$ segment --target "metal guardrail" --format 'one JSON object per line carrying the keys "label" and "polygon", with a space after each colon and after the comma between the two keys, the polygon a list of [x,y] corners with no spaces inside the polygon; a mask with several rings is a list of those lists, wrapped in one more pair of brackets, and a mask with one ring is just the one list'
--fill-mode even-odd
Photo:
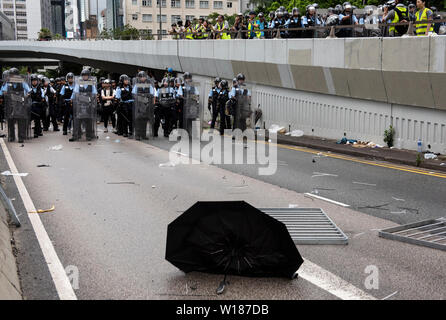
{"label": "metal guardrail", "polygon": [[379,236],[383,238],[389,239],[432,248],[446,251],[446,217],[441,217],[443,218],[425,220],[418,222],[385,229],[379,231]]}
{"label": "metal guardrail", "polygon": [[[202,39],[192,39],[195,40],[212,40],[219,39],[220,35],[224,33],[231,35],[231,39],[239,39],[243,38],[243,34],[248,34],[252,32],[260,32],[274,34],[270,37],[266,39],[281,38],[281,33],[292,31],[301,32],[312,31],[317,35],[307,38],[316,38],[331,37],[335,37],[335,33],[340,30],[351,30],[352,32],[356,29],[375,30],[379,29],[384,30],[389,27],[394,26],[401,26],[405,25],[409,26],[409,31],[414,29],[417,24],[425,24],[429,23],[433,24],[440,23],[446,23],[446,19],[438,19],[434,20],[427,20],[416,22],[383,23],[373,24],[342,25],[326,26],[317,26],[294,28],[278,28],[268,29],[246,30],[225,30],[221,31],[215,30],[211,30],[204,32],[210,35],[209,37]],[[196,32],[185,32],[174,34],[166,34],[157,32],[159,33],[140,34],[138,37],[129,36],[113,37],[103,37],[99,36],[92,38],[61,39],[47,40],[39,40],[42,41],[84,41],[107,40],[153,40],[151,39],[141,39],[150,35],[155,40],[160,36],[163,38],[179,37],[172,40],[185,40],[186,35],[194,35]],[[387,35],[383,34],[379,37],[390,37]],[[411,36],[415,34],[406,33]]]}
{"label": "metal guardrail", "polygon": [[5,206],[5,207],[9,214],[12,220],[16,227],[20,227],[21,225],[20,221],[17,214],[13,204],[12,203],[11,199],[7,196],[3,188],[0,185],[0,197]]}
{"label": "metal guardrail", "polygon": [[258,209],[285,224],[295,244],[310,245],[348,245],[348,238],[326,214],[322,209],[318,208],[258,208]]}

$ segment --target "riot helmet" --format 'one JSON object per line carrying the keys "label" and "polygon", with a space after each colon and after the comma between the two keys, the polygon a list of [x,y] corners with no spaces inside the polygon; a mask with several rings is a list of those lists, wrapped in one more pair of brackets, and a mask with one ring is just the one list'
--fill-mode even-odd
{"label": "riot helmet", "polygon": [[9,75],[16,76],[20,74],[18,69],[16,68],[11,68],[9,71]]}
{"label": "riot helmet", "polygon": [[228,84],[227,80],[221,80],[220,85],[221,89],[228,89]]}

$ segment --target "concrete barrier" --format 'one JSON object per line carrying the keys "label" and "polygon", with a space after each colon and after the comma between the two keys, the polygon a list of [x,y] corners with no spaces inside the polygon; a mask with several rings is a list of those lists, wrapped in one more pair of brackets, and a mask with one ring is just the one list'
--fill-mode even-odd
{"label": "concrete barrier", "polygon": [[15,256],[12,254],[11,240],[11,236],[7,220],[7,214],[1,202],[0,203],[0,300],[21,300],[22,296],[20,286],[20,282],[18,276]]}
{"label": "concrete barrier", "polygon": [[443,85],[446,81],[446,36],[435,37],[318,39],[222,40],[193,41],[181,40],[124,41],[118,40],[84,41],[53,41],[49,42],[27,41],[0,41],[0,56],[17,55],[32,55],[42,57],[84,60],[90,64],[96,63],[102,67],[106,64],[120,64],[158,69],[172,68],[176,71],[183,72],[188,71],[194,74],[213,78],[217,76],[230,80],[239,72],[245,73],[249,82],[256,84],[361,99],[444,110],[446,109],[446,92]]}

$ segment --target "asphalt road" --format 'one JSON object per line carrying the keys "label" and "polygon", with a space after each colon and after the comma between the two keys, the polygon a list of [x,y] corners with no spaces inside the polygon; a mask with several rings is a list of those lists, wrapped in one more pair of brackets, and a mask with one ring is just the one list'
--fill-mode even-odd
{"label": "asphalt road", "polygon": [[[145,144],[110,134],[100,133],[100,139],[90,144],[86,142],[70,143],[62,135],[50,132],[43,137],[23,145],[8,143],[8,148],[19,171],[29,173],[23,180],[37,209],[45,209],[55,205],[56,211],[40,214],[44,226],[64,267],[77,268],[79,272],[79,288],[74,291],[80,299],[337,299],[332,290],[322,285],[327,277],[322,275],[320,281],[309,281],[302,277],[297,280],[230,277],[230,285],[223,296],[215,296],[215,290],[221,280],[221,276],[198,273],[184,274],[164,260],[167,224],[198,200],[244,200],[258,207],[287,207],[292,204],[302,207],[322,207],[350,238],[348,246],[298,246],[299,251],[308,260],[357,288],[376,298],[444,299],[446,253],[440,251],[378,238],[376,229],[396,225],[392,221],[418,220],[428,216],[441,216],[443,198],[440,196],[443,180],[438,178],[407,173],[324,157],[313,159],[313,155],[307,153],[280,149],[276,176],[258,176],[255,166],[225,166],[221,168],[204,164],[168,166],[161,166],[169,161],[169,154],[166,150],[171,143],[162,138]],[[2,176],[2,182],[21,216],[23,226],[14,232],[18,254],[18,262],[24,295],[28,299],[57,299],[58,297],[32,228],[12,178]],[[388,203],[390,211],[400,207],[423,208],[418,214],[399,215],[354,207]],[[369,265],[379,268],[379,289],[367,289],[364,284],[368,274],[364,271]],[[322,196],[353,205],[347,208],[304,196],[304,192],[314,192],[315,187]],[[3,154],[0,154],[0,173],[9,169]],[[61,144],[64,148],[59,151],[50,151],[49,147]],[[312,268],[302,267],[302,275],[312,273]],[[317,177],[318,172],[336,175]],[[430,203],[429,210],[424,211],[424,205]],[[375,185],[353,184],[353,181]],[[44,163],[51,167],[36,167]]]}

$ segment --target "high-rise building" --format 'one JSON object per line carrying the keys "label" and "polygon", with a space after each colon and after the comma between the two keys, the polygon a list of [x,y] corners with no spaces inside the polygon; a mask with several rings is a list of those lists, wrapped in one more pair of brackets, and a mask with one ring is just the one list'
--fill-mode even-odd
{"label": "high-rise building", "polygon": [[78,5],[77,0],[65,0],[65,24],[66,38],[79,38],[80,36],[80,21],[79,16]]}
{"label": "high-rise building", "polygon": [[9,19],[13,20],[15,27],[16,39],[37,39],[40,29],[44,28],[51,29],[51,0],[0,0],[1,9]]}
{"label": "high-rise building", "polygon": [[127,1],[121,0],[107,0],[106,5],[106,23],[105,28],[108,30],[114,30],[112,29],[122,28],[124,25],[124,13],[125,2]]}
{"label": "high-rise building", "polygon": [[15,40],[15,33],[14,22],[10,19],[2,12],[0,10],[0,40]]}
{"label": "high-rise building", "polygon": [[[143,32],[150,33],[159,33],[160,19],[162,23],[162,33],[167,34],[172,24],[177,22],[178,20],[182,20],[184,25],[185,20],[192,20],[195,18],[206,18],[212,13],[217,12],[223,15],[225,14],[232,15],[240,11],[239,0],[126,0],[126,20],[128,24]],[[161,1],[161,17],[159,4]]]}
{"label": "high-rise building", "polygon": [[66,36],[65,25],[65,0],[51,0],[51,29],[50,29],[53,34],[58,34],[64,37]]}

